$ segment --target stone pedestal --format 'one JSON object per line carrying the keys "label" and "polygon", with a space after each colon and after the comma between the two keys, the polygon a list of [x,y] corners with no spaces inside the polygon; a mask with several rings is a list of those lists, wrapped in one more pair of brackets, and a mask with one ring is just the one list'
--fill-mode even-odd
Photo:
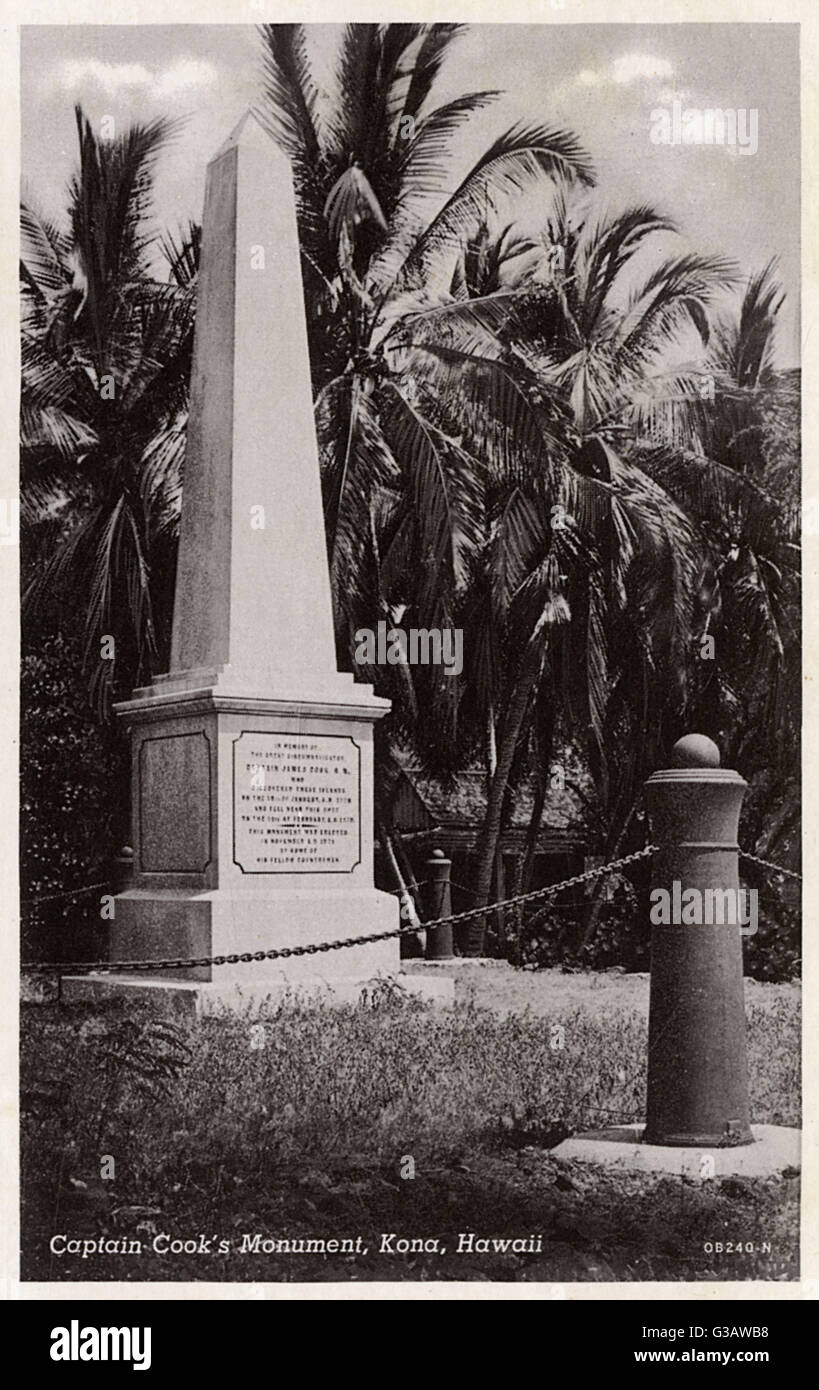
{"label": "stone pedestal", "polygon": [[[207,689],[181,696],[148,696],[119,707],[131,725],[134,865],[133,887],[116,899],[111,946],[112,959],[234,954],[326,941],[389,930],[398,925],[396,900],[373,887],[372,719],[384,712],[370,701],[354,702],[356,689],[350,679],[350,704],[330,707],[223,695]],[[361,979],[396,971],[398,964],[397,939],[372,945],[277,961],[163,972],[164,978],[285,982]]]}

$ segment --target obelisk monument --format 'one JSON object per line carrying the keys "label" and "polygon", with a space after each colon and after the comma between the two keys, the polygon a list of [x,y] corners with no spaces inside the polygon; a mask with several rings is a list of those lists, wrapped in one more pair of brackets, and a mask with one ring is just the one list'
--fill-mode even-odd
{"label": "obelisk monument", "polygon": [[[249,113],[208,166],[170,670],[116,709],[129,728],[132,746],[134,886],[116,898],[110,959],[210,956],[330,941],[397,928],[398,903],[373,887],[373,726],[390,704],[337,670],[292,177],[288,160]],[[203,999],[241,1000],[290,986],[361,981],[398,971],[398,940],[292,959],[170,972],[157,977],[169,990],[196,979]]]}

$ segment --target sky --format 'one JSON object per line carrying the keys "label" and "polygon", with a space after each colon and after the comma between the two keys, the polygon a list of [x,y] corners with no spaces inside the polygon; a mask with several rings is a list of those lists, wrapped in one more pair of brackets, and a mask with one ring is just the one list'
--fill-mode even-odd
{"label": "sky", "polygon": [[[480,113],[453,157],[453,179],[496,135],[518,119],[570,127],[590,153],[599,175],[595,200],[602,211],[646,203],[673,218],[684,240],[665,239],[664,251],[683,249],[733,257],[746,275],[776,256],[788,298],[782,314],[778,358],[782,367],[799,364],[800,160],[798,26],[777,24],[581,25],[474,25],[455,45],[435,87],[439,103],[473,89],[498,89],[504,94],[491,109]],[[23,27],[22,32],[22,163],[24,190],[45,212],[59,214],[77,155],[73,105],[79,101],[95,124],[112,115],[118,128],[162,114],[182,119],[179,134],[163,154],[157,169],[156,218],[171,230],[201,216],[206,165],[246,109],[262,97],[261,44],[252,25],[108,26]],[[727,144],[654,144],[650,134],[660,107],[671,115],[676,99],[681,108],[757,111],[757,150],[750,154]],[[309,26],[321,85],[331,88],[336,25]]]}

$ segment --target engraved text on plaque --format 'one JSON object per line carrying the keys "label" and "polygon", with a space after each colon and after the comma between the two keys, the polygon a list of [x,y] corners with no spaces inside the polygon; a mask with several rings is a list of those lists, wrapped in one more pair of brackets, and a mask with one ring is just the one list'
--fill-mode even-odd
{"label": "engraved text on plaque", "polygon": [[246,873],[350,873],[360,861],[360,751],[351,737],[293,733],[257,733],[244,730],[234,743],[234,861]]}

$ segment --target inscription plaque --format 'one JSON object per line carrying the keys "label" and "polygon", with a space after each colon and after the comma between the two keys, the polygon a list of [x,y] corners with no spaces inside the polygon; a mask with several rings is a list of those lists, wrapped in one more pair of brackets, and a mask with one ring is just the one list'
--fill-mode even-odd
{"label": "inscription plaque", "polygon": [[349,736],[244,731],[234,742],[234,763],[233,767],[234,861],[245,873],[350,873],[360,861],[360,748]]}

